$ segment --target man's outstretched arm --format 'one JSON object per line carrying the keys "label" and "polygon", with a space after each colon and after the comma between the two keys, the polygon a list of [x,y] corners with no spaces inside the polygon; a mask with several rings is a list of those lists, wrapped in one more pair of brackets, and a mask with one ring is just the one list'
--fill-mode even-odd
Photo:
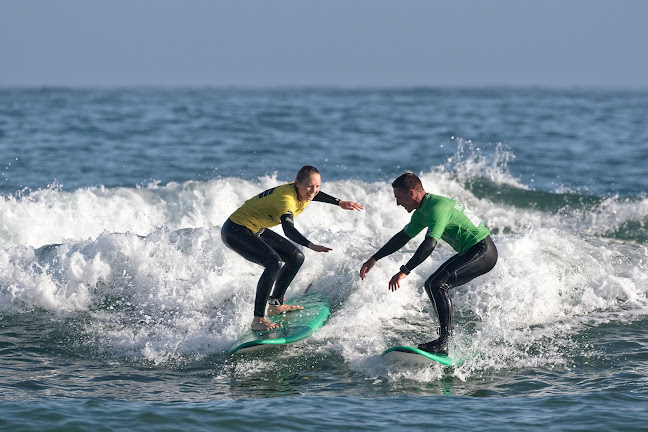
{"label": "man's outstretched arm", "polygon": [[368,260],[362,266],[360,271],[360,275],[361,279],[364,279],[368,271],[375,265],[378,260],[395,252],[402,248],[411,238],[402,230],[395,235],[378,251]]}

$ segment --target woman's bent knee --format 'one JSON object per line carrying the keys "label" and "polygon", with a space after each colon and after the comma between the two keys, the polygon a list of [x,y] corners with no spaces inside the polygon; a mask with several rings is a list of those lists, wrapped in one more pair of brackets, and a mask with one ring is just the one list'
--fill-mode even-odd
{"label": "woman's bent knee", "polygon": [[271,256],[269,257],[261,263],[264,268],[269,272],[275,274],[279,272],[283,266],[283,262],[280,257],[277,255],[275,256]]}
{"label": "woman's bent knee", "polygon": [[295,266],[300,266],[304,263],[305,258],[304,254],[301,251],[297,250],[293,253],[292,258],[292,264]]}

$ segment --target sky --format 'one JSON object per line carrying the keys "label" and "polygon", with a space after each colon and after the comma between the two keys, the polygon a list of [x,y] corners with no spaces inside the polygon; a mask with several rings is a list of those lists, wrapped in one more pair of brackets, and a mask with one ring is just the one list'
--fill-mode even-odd
{"label": "sky", "polygon": [[0,0],[0,87],[25,86],[333,86],[467,86],[607,87],[611,88],[648,89],[648,1],[638,0],[235,0]]}

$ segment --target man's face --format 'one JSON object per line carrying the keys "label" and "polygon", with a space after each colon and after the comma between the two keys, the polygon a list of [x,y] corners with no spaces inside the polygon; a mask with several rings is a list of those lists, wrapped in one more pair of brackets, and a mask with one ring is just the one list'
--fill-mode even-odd
{"label": "man's face", "polygon": [[403,206],[407,211],[409,213],[416,209],[416,203],[413,199],[414,191],[400,188],[394,188],[394,195],[399,206]]}

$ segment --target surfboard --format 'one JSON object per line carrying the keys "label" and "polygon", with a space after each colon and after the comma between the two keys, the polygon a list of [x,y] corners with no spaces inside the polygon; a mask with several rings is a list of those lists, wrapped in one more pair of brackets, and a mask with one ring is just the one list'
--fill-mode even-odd
{"label": "surfboard", "polygon": [[448,356],[430,353],[414,347],[402,346],[398,346],[390,348],[383,352],[382,356],[387,360],[411,363],[431,363],[435,362],[443,365],[452,367],[462,365],[463,361],[459,359],[454,359]]}
{"label": "surfboard", "polygon": [[265,348],[297,342],[307,338],[321,328],[328,318],[331,306],[327,297],[317,292],[300,294],[290,299],[285,303],[299,305],[304,308],[267,318],[271,321],[281,324],[282,328],[262,331],[253,331],[248,328],[236,341],[229,350],[230,354],[248,352]]}

